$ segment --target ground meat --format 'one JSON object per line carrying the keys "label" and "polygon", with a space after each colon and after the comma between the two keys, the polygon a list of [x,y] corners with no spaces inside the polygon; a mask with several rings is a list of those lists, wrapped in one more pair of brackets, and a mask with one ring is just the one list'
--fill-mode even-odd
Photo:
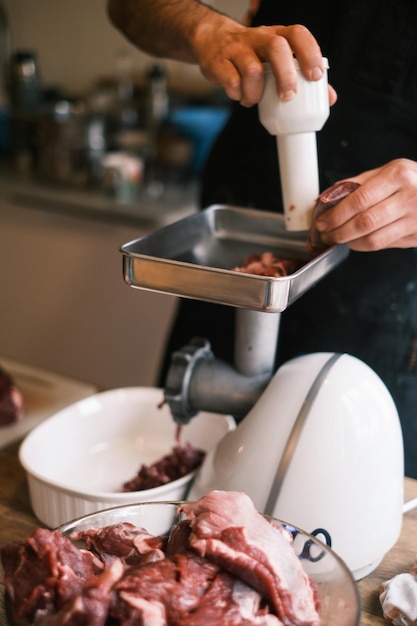
{"label": "ground meat", "polygon": [[0,426],[12,424],[21,420],[24,414],[24,405],[22,393],[16,384],[11,375],[2,368],[0,368]]}
{"label": "ground meat", "polygon": [[280,257],[278,257],[271,252],[265,252],[261,254],[257,253],[252,254],[243,261],[242,265],[234,268],[234,271],[256,275],[272,277],[281,277],[289,275],[293,273],[305,263],[299,260]]}
{"label": "ground meat", "polygon": [[151,465],[147,465],[143,464],[134,478],[123,484],[123,491],[127,492],[138,491],[154,488],[178,479],[195,470],[200,466],[205,456],[205,452],[188,443],[183,445],[177,444],[170,453]]}

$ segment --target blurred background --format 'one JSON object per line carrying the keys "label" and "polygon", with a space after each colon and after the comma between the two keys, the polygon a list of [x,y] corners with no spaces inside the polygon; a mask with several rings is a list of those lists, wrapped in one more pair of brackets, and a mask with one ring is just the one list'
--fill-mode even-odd
{"label": "blurred background", "polygon": [[[1,0],[0,52],[3,57],[0,98],[2,129],[0,141],[3,155],[8,151],[18,171],[34,170],[42,177],[71,184],[100,183],[108,187],[112,185],[111,177],[98,181],[107,170],[130,168],[133,176],[142,177],[144,168],[148,165],[149,175],[154,176],[156,167],[181,171],[184,176],[198,174],[212,140],[227,119],[229,103],[222,92],[217,90],[202,77],[197,67],[189,64],[157,60],[139,51],[126,40],[107,20],[105,0],[35,0]],[[227,0],[219,3],[219,8],[242,20],[245,14],[247,0]],[[126,152],[138,158],[123,161],[113,155],[109,166],[102,158],[109,152]]]}
{"label": "blurred background", "polygon": [[[121,50],[126,50],[131,54],[135,72],[140,76],[150,61],[150,57],[138,51],[125,40],[107,21],[105,0],[26,0],[2,0],[2,4],[7,14],[10,26],[12,50],[31,49],[37,52],[45,85],[60,85],[73,92],[78,94],[87,92],[101,76],[114,76],[116,60]],[[169,61],[167,65],[170,77],[174,83],[183,85],[186,89],[190,86],[206,89],[207,85],[194,67]],[[207,3],[233,16],[239,20],[243,18],[249,4],[247,0],[218,0],[213,2]]]}
{"label": "blurred background", "polygon": [[[159,61],[135,49],[107,20],[105,0],[0,0],[0,356],[94,383],[101,388],[155,384],[161,355],[177,304],[176,297],[131,289],[123,282],[120,245],[197,211],[199,175],[210,146],[229,116],[230,105],[223,93],[206,82],[194,65]],[[242,20],[247,9],[247,0],[225,0],[216,7]]]}

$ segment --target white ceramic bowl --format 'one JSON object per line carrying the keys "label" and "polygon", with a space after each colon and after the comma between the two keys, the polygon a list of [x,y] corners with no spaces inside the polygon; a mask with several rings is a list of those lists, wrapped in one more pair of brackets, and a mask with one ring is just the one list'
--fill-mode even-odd
{"label": "white ceramic bowl", "polygon": [[[147,387],[132,387],[112,390],[92,395],[58,412],[33,430],[24,440],[19,451],[20,461],[27,473],[32,508],[39,520],[51,528],[87,514],[111,507],[140,502],[184,499],[194,476],[194,472],[157,488],[125,493],[121,491],[122,485],[136,475],[141,465],[155,462],[170,452],[175,444],[177,427],[167,405],[160,406],[163,399],[162,389]],[[202,412],[182,429],[180,443],[188,442],[206,451],[213,447],[221,438],[236,425],[232,417]]]}

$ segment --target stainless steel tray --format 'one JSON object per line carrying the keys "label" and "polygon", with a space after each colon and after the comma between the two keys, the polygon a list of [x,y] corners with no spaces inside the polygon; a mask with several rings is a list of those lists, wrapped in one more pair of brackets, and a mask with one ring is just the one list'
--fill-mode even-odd
{"label": "stainless steel tray", "polygon": [[[124,280],[133,287],[248,309],[270,312],[281,312],[347,257],[349,251],[346,246],[335,246],[312,260],[306,248],[306,233],[288,232],[285,227],[283,216],[274,213],[225,205],[213,205],[198,213],[187,217],[122,246]],[[237,272],[230,268],[241,265],[248,255],[270,251],[283,257],[305,260],[305,265],[289,276],[276,278],[266,277]]]}

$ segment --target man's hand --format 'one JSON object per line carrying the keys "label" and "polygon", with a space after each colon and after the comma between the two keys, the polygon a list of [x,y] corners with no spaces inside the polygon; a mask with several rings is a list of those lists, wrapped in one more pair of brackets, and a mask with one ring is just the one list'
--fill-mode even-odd
{"label": "man's hand", "polygon": [[407,159],[396,159],[379,168],[365,172],[350,179],[361,184],[359,188],[350,194],[336,206],[323,213],[316,221],[316,227],[326,245],[347,243],[352,250],[361,251],[373,251],[389,248],[408,248],[417,246],[417,163]]}
{"label": "man's hand", "polygon": [[[245,106],[251,106],[257,103],[262,97],[264,82],[263,62],[269,62],[276,79],[278,96],[284,101],[291,99],[297,91],[297,76],[293,60],[295,55],[306,78],[310,80],[318,80],[322,77],[324,70],[321,50],[317,42],[308,29],[301,25],[283,26],[263,26],[255,28],[246,28],[229,19],[214,14],[212,18],[201,24],[195,31],[193,39],[193,48],[203,74],[211,82],[222,86],[229,97]],[[330,105],[336,101],[335,91],[330,87],[329,92]]]}

